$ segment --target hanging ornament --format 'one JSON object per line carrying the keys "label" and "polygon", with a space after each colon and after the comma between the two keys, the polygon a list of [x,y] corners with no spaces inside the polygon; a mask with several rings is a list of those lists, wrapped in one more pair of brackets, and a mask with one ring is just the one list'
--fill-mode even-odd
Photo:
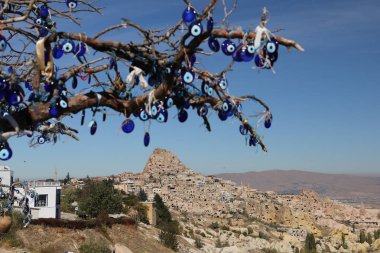
{"label": "hanging ornament", "polygon": [[182,14],[182,18],[185,22],[189,23],[194,21],[196,18],[197,13],[194,8],[189,6],[190,7],[188,7],[184,10]]}
{"label": "hanging ornament", "polygon": [[146,147],[148,147],[150,143],[150,134],[147,132],[145,132],[144,136],[144,140],[143,140],[145,148]]}
{"label": "hanging ornament", "polygon": [[210,36],[208,40],[208,45],[210,49],[214,52],[218,52],[220,49],[220,45],[217,39]]}
{"label": "hanging ornament", "polygon": [[135,127],[134,121],[130,119],[125,119],[127,120],[124,120],[121,127],[123,132],[125,133],[129,133],[133,132],[133,131]]}
{"label": "hanging ornament", "polygon": [[92,122],[91,120],[89,124],[90,130],[90,134],[93,135],[96,133],[97,129],[97,123],[93,118]]}

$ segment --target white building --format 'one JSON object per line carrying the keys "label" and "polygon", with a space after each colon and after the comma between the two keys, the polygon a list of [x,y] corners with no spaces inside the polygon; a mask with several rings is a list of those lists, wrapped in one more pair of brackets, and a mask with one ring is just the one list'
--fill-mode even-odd
{"label": "white building", "polygon": [[10,186],[13,182],[13,177],[14,173],[9,167],[0,165],[0,193],[1,191],[1,187],[3,191],[7,193],[9,192],[9,188]]}
{"label": "white building", "polygon": [[[30,190],[34,190],[38,195],[38,198],[33,199],[29,197],[29,206],[31,210],[32,214],[32,219],[47,218],[53,218],[60,219],[60,207],[61,191],[61,187],[59,182],[48,182],[32,181],[34,182],[29,182],[24,186]],[[20,188],[16,188],[17,190],[22,191],[24,190]],[[16,201],[15,208],[18,204]]]}

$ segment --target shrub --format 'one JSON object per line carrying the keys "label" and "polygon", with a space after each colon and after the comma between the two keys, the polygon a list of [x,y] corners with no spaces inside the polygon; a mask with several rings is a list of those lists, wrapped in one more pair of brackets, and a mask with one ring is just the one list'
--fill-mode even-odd
{"label": "shrub", "polygon": [[252,234],[253,232],[253,228],[251,227],[247,227],[247,230],[248,234]]}
{"label": "shrub", "polygon": [[195,237],[195,242],[194,243],[196,248],[201,249],[202,248],[204,244],[203,243],[199,237]]}
{"label": "shrub", "polygon": [[175,251],[178,251],[178,243],[176,235],[172,233],[167,231],[161,230],[159,236],[159,238],[162,244],[171,249]]}
{"label": "shrub", "polygon": [[112,253],[112,251],[106,243],[99,242],[94,240],[91,240],[90,242],[82,244],[79,248],[80,253]]}
{"label": "shrub", "polygon": [[210,228],[215,230],[219,228],[219,226],[218,222],[214,222],[209,226]]}

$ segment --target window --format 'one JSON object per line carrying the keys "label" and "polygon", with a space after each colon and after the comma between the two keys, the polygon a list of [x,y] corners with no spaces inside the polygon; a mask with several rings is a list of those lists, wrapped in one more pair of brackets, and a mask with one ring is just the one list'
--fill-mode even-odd
{"label": "window", "polygon": [[39,195],[37,200],[36,198],[35,207],[43,207],[48,206],[48,195],[46,194],[42,194],[44,195]]}

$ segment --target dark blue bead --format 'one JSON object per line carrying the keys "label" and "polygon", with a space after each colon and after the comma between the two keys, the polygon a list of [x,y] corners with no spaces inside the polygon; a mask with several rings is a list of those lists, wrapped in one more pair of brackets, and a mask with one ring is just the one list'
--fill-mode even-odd
{"label": "dark blue bead", "polygon": [[197,13],[196,12],[193,7],[188,7],[183,11],[182,18],[183,20],[188,23],[193,22],[196,18]]}
{"label": "dark blue bead", "polygon": [[147,131],[144,135],[144,146],[147,147],[149,146],[150,142],[150,135]]}
{"label": "dark blue bead", "polygon": [[122,124],[122,131],[126,133],[130,133],[134,130],[135,126],[134,122],[132,122],[134,121],[130,119],[126,119]]}

